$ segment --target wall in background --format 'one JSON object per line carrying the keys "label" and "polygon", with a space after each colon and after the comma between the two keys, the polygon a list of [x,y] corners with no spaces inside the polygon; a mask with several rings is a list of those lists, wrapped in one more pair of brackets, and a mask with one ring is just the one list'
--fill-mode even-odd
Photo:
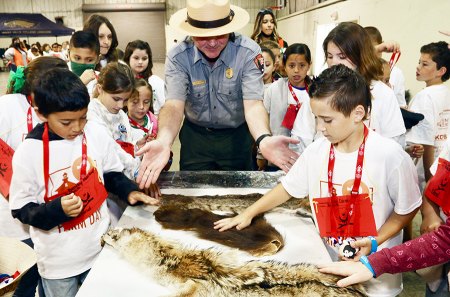
{"label": "wall in background", "polygon": [[[450,43],[450,38],[438,33],[438,30],[450,30],[449,14],[450,8],[450,1],[444,0],[423,1],[419,0],[349,0],[345,1],[339,0],[329,0],[315,7],[286,16],[278,18],[278,30],[284,39],[290,44],[297,42],[306,43],[310,48],[313,55],[313,62],[317,60],[314,54],[317,48],[316,43],[316,32],[319,25],[348,21],[356,21],[363,26],[376,26],[380,31],[384,40],[395,40],[399,42],[402,50],[402,54],[397,65],[401,68],[405,76],[407,89],[414,95],[426,85],[422,82],[417,82],[415,78],[415,71],[420,54],[420,47],[425,44],[442,40]],[[384,54],[383,58],[390,60],[390,54]],[[318,50],[323,56],[323,51]],[[446,84],[450,86],[448,80]]]}

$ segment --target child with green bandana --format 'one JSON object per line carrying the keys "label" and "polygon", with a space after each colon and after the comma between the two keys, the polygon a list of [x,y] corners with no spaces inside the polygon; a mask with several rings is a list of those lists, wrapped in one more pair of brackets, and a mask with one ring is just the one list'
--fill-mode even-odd
{"label": "child with green bandana", "polygon": [[98,39],[93,33],[86,31],[77,31],[72,36],[70,40],[69,51],[69,69],[78,76],[87,87],[90,97],[93,98],[93,92],[97,83],[98,72],[94,70],[95,66],[98,62],[100,53],[100,47]]}

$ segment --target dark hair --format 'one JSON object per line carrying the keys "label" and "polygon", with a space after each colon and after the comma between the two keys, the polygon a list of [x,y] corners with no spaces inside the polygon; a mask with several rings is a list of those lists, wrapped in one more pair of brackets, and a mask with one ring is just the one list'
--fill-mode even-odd
{"label": "dark hair", "polygon": [[[289,46],[288,46],[286,50],[283,55],[282,62],[283,60],[283,65],[286,65],[287,60],[290,55],[295,54],[304,55],[306,61],[310,64],[312,63],[311,57],[311,53],[309,47],[305,44],[299,43],[295,43]],[[310,76],[309,78],[308,74],[305,78],[305,82],[309,85],[311,82]]]}
{"label": "dark hair", "polygon": [[[21,49],[20,43],[20,39],[19,37],[15,37],[11,39],[13,40],[12,41],[10,47],[12,47],[19,50],[20,49]],[[16,41],[19,41],[17,44]]]}
{"label": "dark hair", "polygon": [[[25,95],[25,96],[29,95],[32,91],[32,86],[35,79],[41,77],[42,73],[50,69],[59,68],[68,69],[67,63],[59,58],[48,56],[44,56],[37,59],[34,59],[25,67],[24,72],[25,81],[23,86],[19,93]],[[7,93],[11,93],[14,88],[14,84],[11,84],[10,88],[7,91]]]}
{"label": "dark hair", "polygon": [[148,56],[148,65],[146,69],[141,73],[140,73],[143,77],[144,79],[148,80],[149,77],[153,75],[152,70],[153,66],[152,59],[152,52],[150,46],[147,42],[140,40],[136,40],[128,43],[124,53],[123,61],[127,63],[130,67],[130,58],[133,52],[137,49],[144,50],[147,52]]}
{"label": "dark hair", "polygon": [[138,88],[142,87],[146,87],[150,91],[151,97],[150,104],[150,108],[149,108],[152,113],[154,112],[153,105],[153,90],[151,86],[148,82],[147,80],[143,79],[137,79],[135,84],[135,88],[138,93]]}
{"label": "dark hair", "polygon": [[368,34],[372,42],[372,43],[376,43],[377,45],[382,43],[382,36],[379,30],[375,27],[371,26],[366,26],[368,27],[364,27],[364,29]]}
{"label": "dark hair", "polygon": [[105,17],[97,14],[92,14],[84,24],[83,31],[91,31],[99,39],[99,29],[102,24],[105,24],[111,32],[112,36],[112,40],[111,45],[105,57],[108,63],[113,61],[117,61],[118,59],[116,51],[116,47],[118,46],[118,40],[116,32],[113,26],[109,20]]}
{"label": "dark hair", "polygon": [[111,94],[115,94],[132,91],[135,89],[135,80],[132,71],[128,65],[121,63],[116,62],[112,62],[107,64],[101,71],[98,78],[98,82],[101,86],[104,91]]}
{"label": "dark hair", "polygon": [[261,25],[265,15],[271,15],[273,19],[274,25],[273,32],[271,38],[273,40],[278,43],[279,36],[277,32],[277,22],[274,14],[272,10],[270,9],[262,9],[260,10],[259,10],[255,20],[253,32],[251,36],[251,39],[255,40],[258,44],[261,42],[261,36],[260,36],[262,33],[261,29]]}
{"label": "dark hair", "polygon": [[41,75],[39,79],[34,81],[33,86],[34,97],[35,105],[38,107],[39,113],[46,117],[51,114],[56,112],[73,111],[78,111],[88,107],[90,101],[90,97],[86,87],[77,75],[67,69],[57,68],[53,68]]}
{"label": "dark hair", "polygon": [[444,82],[448,80],[450,75],[450,50],[448,47],[448,43],[443,41],[439,41],[441,42],[436,42],[425,45],[421,47],[420,52],[426,54],[430,54],[431,58],[436,64],[437,71],[443,67],[447,68],[446,69],[446,73],[440,78]]}
{"label": "dark hair", "polygon": [[47,43],[44,43],[42,46],[42,51],[44,51],[47,46],[49,47],[51,46]]}
{"label": "dark hair", "polygon": [[356,65],[356,69],[366,80],[370,84],[372,80],[378,80],[383,73],[382,69],[382,65],[379,59],[376,55],[373,45],[368,34],[364,29],[364,28],[357,24],[352,22],[342,22],[332,30],[325,39],[323,43],[323,48],[326,61],[327,55],[327,49],[329,42],[333,42],[352,63]]}
{"label": "dark hair", "polygon": [[88,31],[76,31],[71,37],[70,41],[69,46],[70,49],[75,48],[80,48],[89,49],[93,51],[98,55],[100,54],[100,46],[98,37],[93,34],[92,32]]}
{"label": "dark hair", "polygon": [[267,48],[268,47],[261,46],[261,52],[266,52],[264,53],[270,54],[268,55],[272,58],[273,62],[274,64],[276,60],[276,58],[274,54],[271,49]]}
{"label": "dark hair", "polygon": [[366,112],[366,118],[371,108],[371,96],[369,84],[367,82],[360,74],[352,70],[343,64],[339,64],[326,69],[316,78],[313,81],[309,88],[309,94],[312,100],[323,100],[331,97],[329,103],[332,108],[348,117],[351,113],[358,105],[362,105]]}

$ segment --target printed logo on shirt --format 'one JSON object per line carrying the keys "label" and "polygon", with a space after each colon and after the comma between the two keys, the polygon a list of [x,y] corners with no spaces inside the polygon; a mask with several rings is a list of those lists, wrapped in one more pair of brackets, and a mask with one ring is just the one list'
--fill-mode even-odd
{"label": "printed logo on shirt", "polygon": [[263,54],[259,54],[254,58],[254,62],[256,66],[261,72],[262,73],[264,73],[264,59],[262,55]]}
{"label": "printed logo on shirt", "polygon": [[115,139],[121,141],[126,141],[127,137],[127,131],[126,127],[122,124],[120,123],[118,126],[118,130],[120,134],[119,139]]}
{"label": "printed logo on shirt", "polygon": [[[350,179],[341,184],[333,183],[333,187],[338,195],[350,195],[353,187],[354,179]],[[373,187],[368,187],[362,180],[360,185],[359,192],[360,193],[365,193],[369,194],[370,199],[373,204],[373,195],[374,191]],[[320,181],[320,197],[327,197],[328,195],[328,182],[326,181]]]}

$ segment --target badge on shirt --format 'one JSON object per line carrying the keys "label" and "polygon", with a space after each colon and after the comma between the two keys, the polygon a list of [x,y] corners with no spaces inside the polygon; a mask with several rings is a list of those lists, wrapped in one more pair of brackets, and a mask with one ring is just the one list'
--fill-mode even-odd
{"label": "badge on shirt", "polygon": [[225,72],[225,74],[226,78],[231,79],[233,76],[233,69],[231,68],[227,68]]}
{"label": "badge on shirt", "polygon": [[262,73],[264,73],[264,59],[262,55],[263,54],[259,54],[254,58],[254,62],[256,66],[261,72]]}

